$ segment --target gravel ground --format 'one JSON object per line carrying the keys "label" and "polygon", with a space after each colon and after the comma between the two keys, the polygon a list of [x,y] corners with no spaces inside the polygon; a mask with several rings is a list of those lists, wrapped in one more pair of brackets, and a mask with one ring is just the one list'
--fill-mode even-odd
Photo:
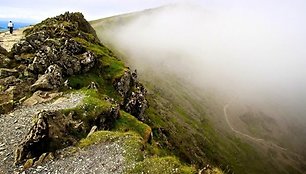
{"label": "gravel ground", "polygon": [[15,30],[12,35],[11,33],[10,35],[9,31],[1,33],[0,34],[0,45],[8,51],[10,51],[14,44],[21,40],[21,39],[25,37],[24,36],[23,31],[27,28],[20,28],[22,29]]}
{"label": "gravel ground", "polygon": [[39,166],[35,168],[32,168],[22,173],[25,174],[65,174],[89,174],[87,173],[94,174],[119,174],[124,172],[124,160],[123,153],[124,155],[124,150],[120,144],[120,142],[111,142],[106,143],[102,143],[95,145],[90,146],[84,149],[80,149],[80,151],[76,153],[71,156],[65,157],[61,159],[49,162],[43,166]]}
{"label": "gravel ground", "polygon": [[8,114],[4,115],[0,115],[0,174],[13,173],[15,168],[13,164],[14,160],[14,152],[16,145],[18,145],[27,134],[32,125],[32,116],[38,112],[44,110],[50,111],[53,110],[58,110],[76,107],[80,103],[85,96],[81,94],[69,94],[64,96],[53,102],[38,104],[31,107],[21,107]]}

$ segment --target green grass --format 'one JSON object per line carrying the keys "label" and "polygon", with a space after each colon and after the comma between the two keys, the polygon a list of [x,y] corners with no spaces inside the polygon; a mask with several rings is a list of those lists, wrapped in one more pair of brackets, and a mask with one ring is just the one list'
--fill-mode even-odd
{"label": "green grass", "polygon": [[78,89],[87,88],[91,83],[92,82],[96,83],[98,88],[98,93],[100,93],[102,95],[99,97],[103,97],[102,94],[104,95],[104,99],[106,95],[114,99],[119,102],[123,99],[122,98],[119,94],[114,88],[111,82],[107,80],[105,80],[102,74],[99,69],[94,69],[89,72],[85,74],[76,75],[70,76],[68,79],[69,81],[69,85],[74,89]]}
{"label": "green grass", "polygon": [[142,151],[143,143],[142,139],[137,133],[133,132],[128,132],[122,133],[124,132],[108,131],[97,131],[88,137],[83,139],[78,143],[77,147],[81,148],[85,148],[89,146],[101,143],[110,142],[115,142],[119,143],[120,146],[124,148],[124,155],[126,163],[127,166],[138,161],[144,160],[143,159],[143,153]]}
{"label": "green grass", "polygon": [[74,38],[74,40],[80,43],[86,47],[89,50],[93,52],[98,56],[100,57],[99,62],[101,65],[101,70],[103,71],[106,78],[111,80],[113,81],[118,78],[122,76],[127,69],[123,62],[116,58],[110,50],[104,46],[100,44],[94,44],[87,41],[81,38]]}
{"label": "green grass", "polygon": [[66,109],[62,111],[65,115],[69,115],[69,113],[73,113],[73,118],[77,120],[79,120],[78,119],[83,121],[82,127],[83,127],[85,132],[82,133],[84,133],[88,132],[95,124],[96,120],[99,120],[100,117],[102,117],[109,112],[109,110],[113,107],[115,107],[115,105],[105,100],[104,99],[104,95],[99,93],[95,90],[91,89],[81,89],[73,92],[77,92],[85,94],[85,96],[82,103],[77,106],[77,107],[69,109]]}
{"label": "green grass", "polygon": [[127,171],[128,174],[196,174],[196,172],[195,168],[187,166],[182,165],[178,159],[174,157],[163,157],[155,158],[157,157],[153,157],[151,158],[147,158],[145,159],[141,162],[137,163],[135,167]]}
{"label": "green grass", "polygon": [[120,111],[120,118],[117,120],[116,121],[113,130],[117,131],[124,132],[132,131],[138,133],[143,139],[146,143],[149,140],[151,132],[151,128],[147,125],[142,122],[141,122],[133,116],[123,111]]}

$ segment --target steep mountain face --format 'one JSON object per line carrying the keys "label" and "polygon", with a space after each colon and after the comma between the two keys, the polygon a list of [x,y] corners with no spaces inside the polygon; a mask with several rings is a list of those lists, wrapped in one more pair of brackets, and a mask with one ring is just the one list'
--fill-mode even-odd
{"label": "steep mountain face", "polygon": [[[208,89],[204,89],[194,86],[184,77],[179,76],[176,72],[181,70],[168,71],[156,66],[157,65],[168,67],[162,63],[167,63],[167,61],[157,63],[145,57],[138,56],[143,60],[138,61],[133,57],[138,55],[129,50],[121,47],[125,44],[118,44],[119,40],[127,43],[132,43],[139,38],[124,37],[120,40],[119,38],[114,39],[113,33],[125,33],[126,29],[130,33],[134,31],[135,35],[147,36],[142,33],[142,28],[128,27],[130,23],[137,22],[143,17],[149,16],[155,13],[159,13],[160,9],[153,10],[123,15],[92,21],[91,24],[95,29],[100,40],[115,52],[116,55],[124,60],[130,66],[138,70],[140,79],[146,87],[149,107],[144,114],[145,122],[152,127],[153,133],[153,139],[159,140],[159,145],[178,155],[187,162],[203,167],[208,163],[212,163],[219,166],[225,171],[229,173],[304,173],[306,164],[304,156],[283,147],[283,145],[289,144],[282,140],[283,133],[286,132],[286,126],[266,113],[267,109],[270,105],[258,108],[254,107],[250,107],[246,105],[238,99],[234,100],[229,97]],[[133,49],[153,55],[152,57],[160,55],[154,52],[156,45],[152,45],[153,49],[145,49],[140,44]],[[170,54],[164,59],[175,59],[179,65],[179,55],[170,51]],[[160,39],[151,37],[147,40],[155,41]],[[150,28],[151,24],[148,19],[146,23]],[[175,66],[175,63],[168,66]],[[280,113],[271,113],[275,115]]]}
{"label": "steep mountain face", "polygon": [[[12,173],[16,172],[33,173],[159,173],[196,173],[195,167],[185,165],[176,157],[158,144],[152,137],[152,128],[142,121],[148,121],[145,113],[148,108],[147,90],[138,80],[138,75],[136,71],[132,71],[107,48],[99,40],[95,31],[85,19],[81,13],[67,13],[53,18],[49,18],[36,25],[25,30],[23,39],[16,43],[11,50],[6,50],[0,47],[0,93],[1,97],[0,104],[0,161],[0,173]],[[210,167],[206,171],[218,171],[220,170]]]}

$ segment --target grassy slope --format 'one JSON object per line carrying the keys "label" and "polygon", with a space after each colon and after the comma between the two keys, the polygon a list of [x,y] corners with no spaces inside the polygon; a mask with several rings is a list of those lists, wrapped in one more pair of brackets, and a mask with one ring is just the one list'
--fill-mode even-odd
{"label": "grassy slope", "polygon": [[[279,165],[277,161],[273,160],[273,156],[265,154],[264,150],[255,148],[250,144],[245,141],[238,138],[229,132],[223,119],[222,120],[223,112],[223,104],[217,101],[217,99],[207,94],[196,95],[195,91],[176,78],[170,75],[168,77],[164,75],[162,77],[150,76],[150,69],[146,72],[141,72],[140,77],[148,90],[148,98],[150,106],[146,113],[147,118],[149,118],[148,124],[152,127],[155,136],[154,137],[158,141],[159,145],[178,155],[186,161],[196,164],[200,164],[212,163],[219,166],[225,171],[239,173],[294,173],[298,171],[290,171],[292,167],[284,165]],[[96,30],[98,35],[108,47],[113,48],[119,57],[124,58],[127,63],[129,58],[111,45],[111,37],[104,35],[103,31],[110,27],[116,27],[117,21],[124,22],[131,20],[137,15],[133,14],[132,15],[122,16],[93,21],[91,24]],[[163,128],[162,134],[159,128]]]}

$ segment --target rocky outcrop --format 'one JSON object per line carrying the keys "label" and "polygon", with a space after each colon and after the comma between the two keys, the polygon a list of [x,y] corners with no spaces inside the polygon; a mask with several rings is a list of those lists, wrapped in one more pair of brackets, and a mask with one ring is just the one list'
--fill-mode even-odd
{"label": "rocky outcrop", "polygon": [[49,125],[47,119],[48,112],[42,112],[38,114],[38,119],[31,129],[30,130],[27,136],[24,141],[20,144],[16,150],[15,159],[15,164],[18,164],[22,162],[26,159],[34,158],[35,157],[39,156],[46,150],[48,146],[49,132]]}
{"label": "rocky outcrop", "polygon": [[125,111],[131,114],[132,115],[136,116],[139,120],[144,121],[144,119],[143,115],[145,111],[145,110],[148,106],[148,103],[146,99],[145,98],[146,91],[144,87],[139,83],[138,82],[135,86],[136,89],[133,90],[129,96],[125,99],[125,103],[124,107]]}
{"label": "rocky outcrop", "polygon": [[97,37],[95,32],[87,21],[86,21],[81,13],[68,13],[52,18],[47,19],[40,23],[24,31],[25,37],[20,41],[15,44],[9,53],[4,48],[0,47],[0,94],[9,100],[1,100],[0,104],[2,108],[0,112],[1,113],[9,112],[12,108],[12,106],[18,105],[20,99],[29,96],[36,91],[56,91],[63,86],[65,79],[72,75],[86,73],[96,66],[97,62],[97,57],[94,53],[90,51],[82,44],[74,38],[81,38],[91,43],[99,43],[99,39]]}
{"label": "rocky outcrop", "polygon": [[71,132],[73,129],[74,124],[72,119],[68,119],[64,114],[59,111],[42,111],[35,115],[33,120],[36,120],[34,124],[28,133],[26,137],[18,146],[15,152],[15,163],[18,164],[24,162],[28,159],[33,159],[35,163],[43,153],[54,152],[55,150],[63,148],[76,142],[76,139]]}
{"label": "rocky outcrop", "polygon": [[123,75],[119,78],[115,80],[114,85],[115,88],[120,95],[125,98],[128,94],[129,90],[130,91],[132,84],[133,79],[132,78],[131,72],[128,70],[129,71],[125,71]]}
{"label": "rocky outcrop", "polygon": [[44,90],[50,90],[57,89],[61,86],[63,82],[62,71],[60,67],[58,65],[54,64],[55,65],[50,65],[46,71],[44,75],[40,76],[36,82],[31,86],[31,90],[34,91],[39,90],[37,89]]}
{"label": "rocky outcrop", "polygon": [[[89,127],[95,127],[99,130],[106,130],[111,129],[116,119],[119,118],[119,106],[114,106],[97,115],[91,115],[90,119],[86,118],[82,118],[75,116],[76,112],[71,112],[66,115],[59,111],[42,111],[37,114],[34,118],[36,121],[28,133],[26,137],[18,146],[15,153],[15,163],[17,164],[22,163],[29,159],[33,159],[34,160],[32,164],[44,153],[53,152],[58,149],[61,149],[68,146],[76,143],[79,138],[81,134],[88,134],[90,131]],[[84,114],[88,111],[86,109],[83,114]]]}
{"label": "rocky outcrop", "polygon": [[21,41],[13,46],[11,53],[11,59],[14,59],[18,65],[24,65],[19,69],[22,75],[28,78],[30,77],[36,79],[36,83],[32,85],[31,89],[34,93],[37,90],[52,90],[62,87],[63,79],[71,75],[84,73],[90,71],[96,64],[97,60],[97,56],[92,52],[87,49],[81,44],[74,39],[77,38],[81,38],[88,42],[99,43],[95,32],[87,21],[86,21],[81,13],[68,13],[52,18],[47,19],[31,28],[25,30],[25,38]]}
{"label": "rocky outcrop", "polygon": [[0,77],[0,114],[4,114],[7,113],[13,109],[15,105],[21,103],[18,101],[25,97],[28,93],[30,84],[32,83],[32,80],[30,79],[22,80],[14,76],[10,76],[1,79]]}
{"label": "rocky outcrop", "polygon": [[144,121],[144,119],[143,115],[145,110],[148,106],[148,102],[145,98],[146,92],[147,92],[143,85],[137,80],[137,71],[132,72],[128,70],[119,78],[115,80],[114,85],[115,88],[118,92],[124,99],[123,103],[121,105],[122,108],[127,112],[134,116],[138,119],[142,121]]}

